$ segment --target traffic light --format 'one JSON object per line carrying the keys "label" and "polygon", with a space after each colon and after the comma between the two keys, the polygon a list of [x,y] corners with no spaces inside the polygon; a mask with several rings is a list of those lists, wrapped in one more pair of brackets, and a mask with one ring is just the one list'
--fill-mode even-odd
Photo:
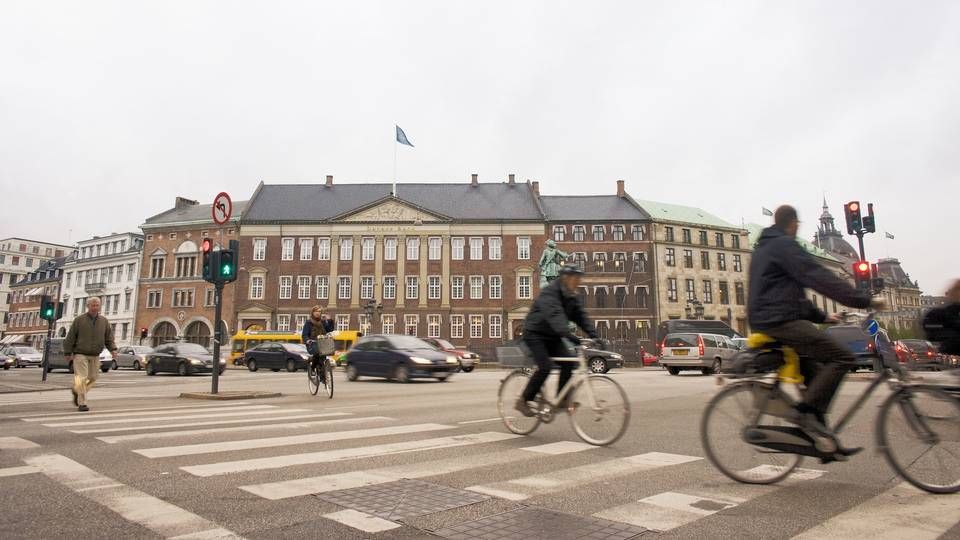
{"label": "traffic light", "polygon": [[856,285],[858,289],[869,289],[871,285],[871,265],[866,261],[858,261],[853,264],[853,272]]}
{"label": "traffic light", "polygon": [[57,320],[57,302],[53,301],[50,297],[45,295],[41,297],[40,318],[49,321],[53,321]]}
{"label": "traffic light", "polygon": [[873,208],[873,203],[868,203],[868,215],[862,218],[862,224],[865,231],[869,233],[873,233],[876,231],[875,222],[875,218]]}
{"label": "traffic light", "polygon": [[215,282],[216,277],[214,271],[215,265],[213,259],[215,258],[215,254],[213,250],[213,241],[209,238],[204,238],[201,245],[202,255],[202,275],[204,280],[211,283]]}
{"label": "traffic light", "polygon": [[861,232],[863,225],[861,214],[861,207],[859,201],[852,201],[847,203],[844,207],[848,234],[857,234]]}
{"label": "traffic light", "polygon": [[221,250],[217,258],[218,270],[218,274],[217,279],[225,283],[229,283],[235,281],[237,277],[236,252],[230,249],[225,250]]}
{"label": "traffic light", "polygon": [[144,339],[148,337],[148,330],[146,327],[142,327],[140,330],[140,338],[143,339]]}
{"label": "traffic light", "polygon": [[882,291],[884,287],[884,280],[879,274],[879,268],[877,264],[871,264],[872,287],[875,294],[876,293]]}

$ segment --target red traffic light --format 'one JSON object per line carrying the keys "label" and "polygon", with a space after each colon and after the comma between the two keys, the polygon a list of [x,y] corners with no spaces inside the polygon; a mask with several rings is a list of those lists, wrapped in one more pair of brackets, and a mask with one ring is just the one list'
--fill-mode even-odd
{"label": "red traffic light", "polygon": [[860,211],[859,210],[859,203],[857,202],[852,202],[848,204],[849,210],[849,211],[854,212]]}
{"label": "red traffic light", "polygon": [[210,253],[213,249],[213,242],[210,238],[206,238],[202,240],[201,249],[203,253]]}
{"label": "red traffic light", "polygon": [[853,264],[853,270],[856,277],[863,279],[869,278],[871,274],[871,265],[866,261],[858,261]]}

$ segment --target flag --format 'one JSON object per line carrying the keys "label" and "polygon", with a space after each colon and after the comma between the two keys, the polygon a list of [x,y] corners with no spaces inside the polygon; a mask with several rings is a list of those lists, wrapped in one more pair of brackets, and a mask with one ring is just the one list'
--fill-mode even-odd
{"label": "flag", "polygon": [[765,216],[772,216],[774,215],[773,212],[768,209],[764,207],[762,209],[762,214]]}
{"label": "flag", "polygon": [[888,232],[885,232],[885,237],[888,239],[895,239],[895,236],[892,234]]}
{"label": "flag", "polygon": [[412,147],[414,147],[407,137],[404,132],[399,126],[395,126],[396,128],[396,142],[402,144]]}

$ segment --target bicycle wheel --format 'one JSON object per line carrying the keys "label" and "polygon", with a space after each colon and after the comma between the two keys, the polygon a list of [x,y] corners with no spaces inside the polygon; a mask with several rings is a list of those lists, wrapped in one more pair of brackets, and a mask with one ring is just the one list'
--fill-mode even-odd
{"label": "bicycle wheel", "polygon": [[309,390],[312,395],[317,395],[319,390],[320,384],[319,374],[316,367],[311,364],[307,366],[308,386]]}
{"label": "bicycle wheel", "polygon": [[522,394],[531,376],[521,370],[514,370],[501,383],[498,395],[498,411],[507,429],[514,433],[524,435],[531,433],[539,426],[540,420],[539,416],[526,417],[515,409],[515,404]]}
{"label": "bicycle wheel", "polygon": [[[714,396],[707,405],[701,420],[701,441],[707,458],[721,473],[738,482],[752,484],[771,484],[783,480],[801,463],[802,457],[794,454],[780,453],[773,450],[751,444],[745,440],[744,431],[753,426],[756,416],[756,402],[773,389],[772,385],[754,381],[732,384]],[[776,416],[765,415],[759,420],[763,425],[774,426],[791,425]]]}
{"label": "bicycle wheel", "polygon": [[324,374],[324,383],[325,391],[329,399],[332,399],[334,392],[334,375],[333,363],[329,359],[325,359],[323,364]]}
{"label": "bicycle wheel", "polygon": [[610,445],[616,441],[625,433],[630,417],[630,405],[626,394],[617,382],[605,375],[590,375],[580,380],[572,391],[571,408],[568,412],[573,429],[581,439],[590,444],[600,446]]}
{"label": "bicycle wheel", "polygon": [[925,387],[905,387],[889,397],[881,407],[877,428],[880,443],[888,462],[895,471],[914,486],[932,493],[954,493],[960,491],[960,400],[937,388]]}

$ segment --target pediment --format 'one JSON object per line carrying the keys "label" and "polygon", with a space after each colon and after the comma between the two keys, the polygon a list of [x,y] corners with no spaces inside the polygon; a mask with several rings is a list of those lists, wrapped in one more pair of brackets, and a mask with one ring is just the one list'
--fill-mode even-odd
{"label": "pediment", "polygon": [[349,212],[333,219],[338,222],[369,223],[412,223],[418,220],[425,223],[450,221],[448,217],[431,212],[411,203],[390,197],[376,202],[370,205]]}

